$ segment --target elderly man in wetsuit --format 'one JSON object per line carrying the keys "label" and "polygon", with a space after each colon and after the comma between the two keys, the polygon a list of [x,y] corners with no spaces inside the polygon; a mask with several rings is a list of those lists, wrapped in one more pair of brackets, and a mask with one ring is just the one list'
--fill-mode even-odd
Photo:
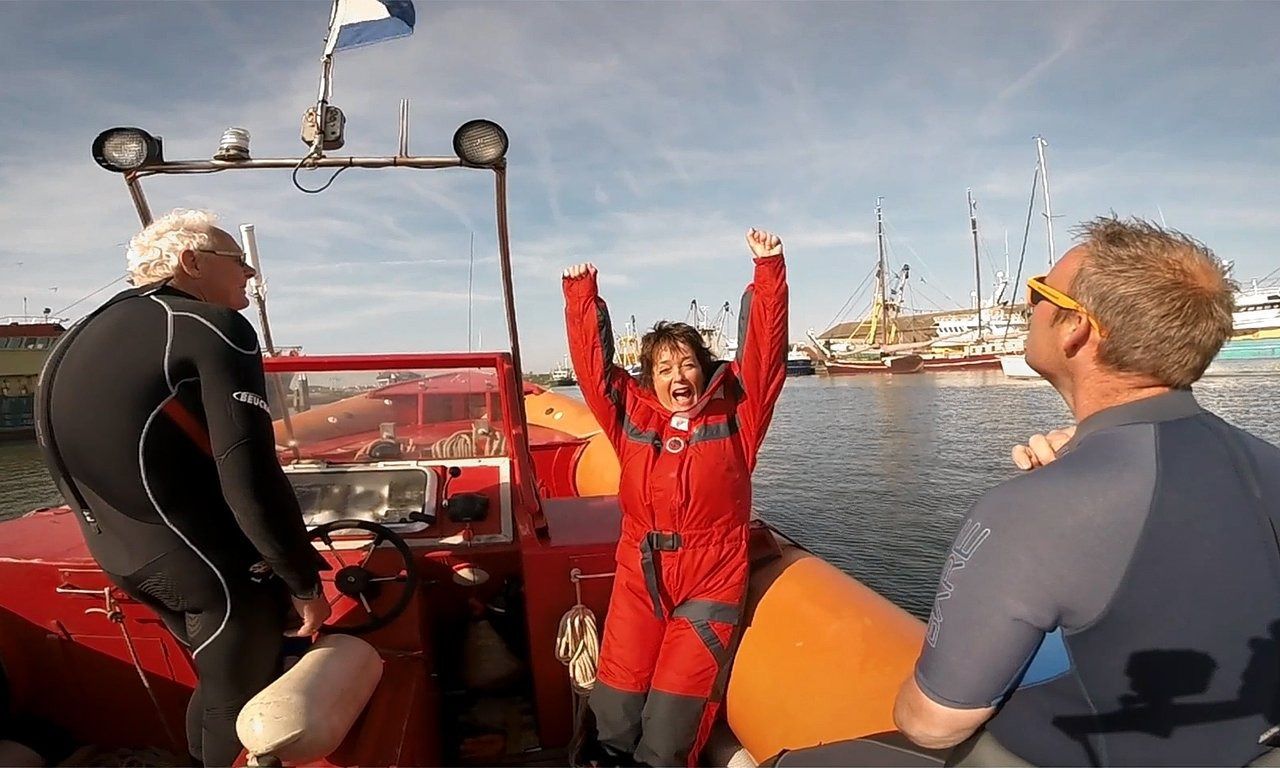
{"label": "elderly man in wetsuit", "polygon": [[779,237],[754,229],[746,236],[755,264],[754,280],[743,295],[736,360],[714,361],[697,330],[683,323],[660,323],[642,339],[639,382],[614,363],[613,335],[607,308],[598,295],[596,269],[588,263],[566,269],[563,280],[569,348],[584,399],[609,437],[622,465],[619,492],[622,518],[616,573],[603,637],[597,681],[589,699],[605,761],[637,761],[650,765],[695,765],[723,695],[748,577],[747,541],[751,504],[751,474],[785,378],[788,307],[785,269]]}
{"label": "elderly man in wetsuit", "polygon": [[1031,315],[1025,358],[1064,398],[1078,424],[1014,448],[1014,461],[1028,472],[987,492],[971,509],[945,562],[915,674],[900,689],[894,715],[901,730],[923,747],[959,747],[951,757],[956,765],[1278,765],[1271,750],[1280,713],[1280,450],[1204,410],[1190,391],[1233,330],[1234,285],[1213,253],[1192,238],[1142,221],[1101,218],[1080,226],[1081,239],[1046,276],[1029,280]]}
{"label": "elderly man in wetsuit", "polygon": [[151,223],[131,240],[126,258],[133,288],[117,295],[66,334],[52,352],[41,378],[37,412],[39,437],[49,470],[78,517],[91,555],[119,588],[154,610],[192,653],[199,681],[187,710],[188,749],[204,765],[228,766],[242,750],[234,729],[238,711],[278,675],[290,603],[303,619],[297,635],[314,634],[331,612],[318,580],[319,557],[310,545],[295,495],[277,460],[260,349],[254,329],[238,311],[247,307],[246,282],[254,274],[236,240],[206,212],[177,210]]}

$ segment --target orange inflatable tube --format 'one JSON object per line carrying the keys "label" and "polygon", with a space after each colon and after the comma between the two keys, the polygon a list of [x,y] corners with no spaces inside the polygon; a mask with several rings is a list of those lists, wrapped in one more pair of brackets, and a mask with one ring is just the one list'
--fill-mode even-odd
{"label": "orange inflatable tube", "polygon": [[[367,432],[377,432],[380,423],[397,421],[398,416],[391,400],[369,396],[363,393],[332,402],[315,406],[305,411],[290,414],[290,422],[294,437],[300,444],[312,443]],[[273,421],[277,442],[283,444],[288,438],[282,419]]]}
{"label": "orange inflatable tube", "polygon": [[745,631],[736,655],[725,699],[728,724],[738,740],[758,762],[782,752],[894,730],[892,707],[898,688],[911,672],[923,644],[924,624],[898,606],[815,555],[783,541],[782,557],[753,570],[748,597]]}
{"label": "orange inflatable tube", "polygon": [[583,401],[549,390],[525,395],[525,410],[529,424],[556,430],[588,441],[588,445],[580,456],[576,467],[575,478],[579,496],[617,495],[620,469],[616,453],[602,429]]}

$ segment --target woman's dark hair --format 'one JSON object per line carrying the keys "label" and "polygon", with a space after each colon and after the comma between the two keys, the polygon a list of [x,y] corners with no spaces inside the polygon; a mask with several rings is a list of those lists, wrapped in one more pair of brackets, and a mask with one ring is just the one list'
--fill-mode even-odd
{"label": "woman's dark hair", "polygon": [[646,388],[653,389],[653,369],[657,357],[663,350],[677,351],[682,345],[692,351],[703,373],[704,379],[709,379],[716,362],[699,331],[687,323],[660,321],[641,339],[640,362],[640,384]]}

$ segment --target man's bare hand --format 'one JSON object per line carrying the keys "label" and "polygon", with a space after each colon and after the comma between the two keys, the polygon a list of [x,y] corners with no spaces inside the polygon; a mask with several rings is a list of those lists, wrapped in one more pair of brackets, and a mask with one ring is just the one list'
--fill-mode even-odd
{"label": "man's bare hand", "polygon": [[1012,450],[1012,460],[1019,469],[1029,470],[1044,466],[1056,460],[1058,451],[1069,442],[1075,433],[1076,427],[1072,425],[1067,427],[1053,430],[1045,434],[1035,434],[1030,437],[1027,444],[1015,445]]}
{"label": "man's bare hand", "polygon": [[593,263],[583,263],[570,266],[564,269],[562,273],[562,278],[568,280],[574,280],[582,278],[589,275],[594,275],[598,272]]}
{"label": "man's bare hand", "polygon": [[324,622],[332,614],[332,609],[322,591],[316,598],[306,600],[296,597],[291,598],[295,609],[302,620],[302,625],[295,631],[286,632],[286,636],[297,637],[308,637],[316,634]]}
{"label": "man's bare hand", "polygon": [[783,251],[780,238],[771,232],[752,228],[747,231],[746,239],[754,257],[761,258],[781,255]]}

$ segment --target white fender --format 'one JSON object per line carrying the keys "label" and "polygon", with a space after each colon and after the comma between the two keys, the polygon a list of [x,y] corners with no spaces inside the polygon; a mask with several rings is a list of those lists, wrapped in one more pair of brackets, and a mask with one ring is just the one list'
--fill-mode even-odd
{"label": "white fender", "polygon": [[250,700],[239,713],[236,725],[238,738],[251,756],[271,756],[286,764],[306,763],[328,756],[339,746],[373,694],[382,675],[382,661],[377,651],[367,642],[349,635],[327,635],[312,646],[292,668]]}
{"label": "white fender", "polygon": [[21,768],[42,768],[45,764],[45,760],[39,753],[20,743],[8,740],[0,740],[0,765]]}

